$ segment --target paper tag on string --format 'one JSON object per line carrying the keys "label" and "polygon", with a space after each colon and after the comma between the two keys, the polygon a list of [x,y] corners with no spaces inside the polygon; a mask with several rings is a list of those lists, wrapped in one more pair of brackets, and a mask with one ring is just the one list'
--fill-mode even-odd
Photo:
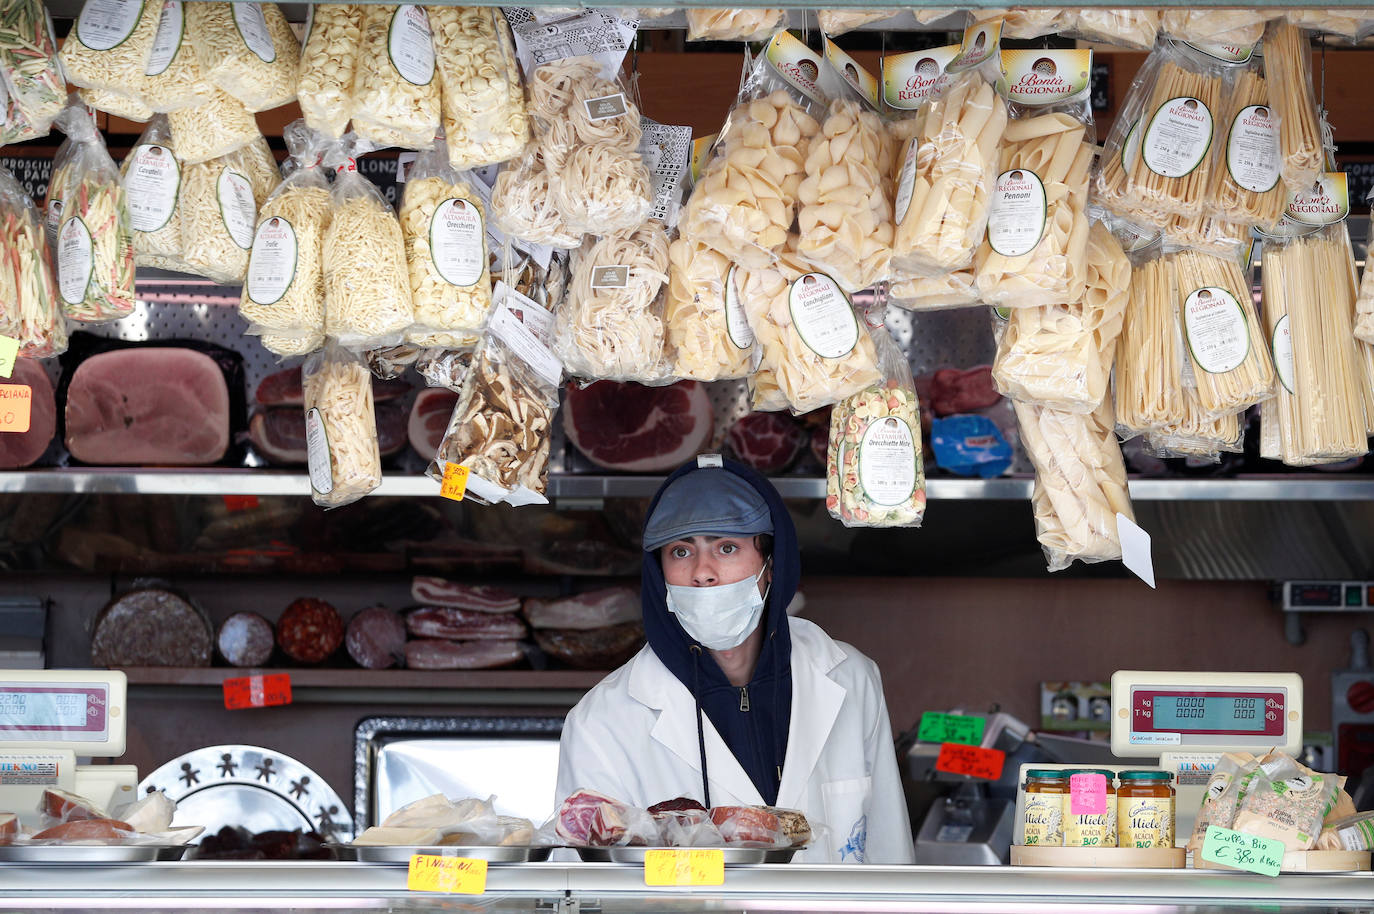
{"label": "paper tag on string", "polygon": [[1121,543],[1123,564],[1149,586],[1155,588],[1156,584],[1151,551],[1151,539],[1148,533],[1120,512],[1116,514],[1119,538]]}

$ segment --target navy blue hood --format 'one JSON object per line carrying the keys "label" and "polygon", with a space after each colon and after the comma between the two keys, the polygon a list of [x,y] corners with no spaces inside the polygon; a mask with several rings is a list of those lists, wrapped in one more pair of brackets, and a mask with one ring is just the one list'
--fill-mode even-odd
{"label": "navy blue hood", "polygon": [[[773,523],[772,577],[762,623],[766,633],[754,676],[743,690],[732,685],[708,651],[696,643],[667,608],[665,580],[657,551],[643,553],[641,600],[646,638],[657,657],[689,690],[768,804],[775,805],[787,743],[792,696],[791,643],[786,609],[797,591],[800,574],[800,556],[794,524],[778,492],[764,477],[744,465],[722,459],[723,468],[747,481],[768,503]],[[699,470],[695,459],[670,475],[651,503],[645,518],[651,517],[665,488],[680,476]],[[702,794],[707,794],[704,741],[699,732],[703,771]],[[710,806],[709,795],[700,799]]]}

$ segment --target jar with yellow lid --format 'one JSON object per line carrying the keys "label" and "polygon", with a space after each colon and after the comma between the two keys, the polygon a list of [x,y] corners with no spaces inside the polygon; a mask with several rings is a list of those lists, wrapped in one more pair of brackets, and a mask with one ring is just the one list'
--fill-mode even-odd
{"label": "jar with yellow lid", "polygon": [[[1075,847],[1117,847],[1117,800],[1114,771],[1106,769],[1073,769],[1062,772],[1069,781],[1069,799],[1065,799],[1064,822],[1064,845]],[[1105,805],[1102,813],[1074,813],[1072,805],[1072,777],[1076,775],[1099,775],[1105,779]]]}
{"label": "jar with yellow lid", "polygon": [[1175,824],[1174,820],[1175,794],[1172,773],[1160,770],[1128,770],[1119,773],[1120,784],[1117,793],[1119,846],[1131,848],[1173,848],[1175,844]]}
{"label": "jar with yellow lid", "polygon": [[1069,783],[1063,771],[1053,769],[1028,769],[1023,791],[1025,800],[1022,816],[1022,843],[1027,846],[1062,846],[1064,842],[1063,822],[1068,800]]}

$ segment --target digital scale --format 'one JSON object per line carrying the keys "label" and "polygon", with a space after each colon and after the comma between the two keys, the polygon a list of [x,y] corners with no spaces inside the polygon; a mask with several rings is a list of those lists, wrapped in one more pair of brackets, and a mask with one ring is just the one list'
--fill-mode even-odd
{"label": "digital scale", "polygon": [[87,798],[109,811],[136,798],[137,772],[135,766],[78,764],[78,757],[116,758],[125,752],[127,713],[127,677],[120,671],[24,670],[0,669],[0,811],[16,813],[23,825],[39,826],[38,804],[44,789],[58,788]]}

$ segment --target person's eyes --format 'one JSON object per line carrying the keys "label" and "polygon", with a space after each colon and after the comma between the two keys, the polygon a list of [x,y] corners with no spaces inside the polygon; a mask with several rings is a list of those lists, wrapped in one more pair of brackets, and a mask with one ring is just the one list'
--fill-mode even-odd
{"label": "person's eyes", "polygon": [[726,543],[721,545],[720,550],[722,554],[729,555],[733,554],[738,551],[739,547],[738,544],[732,543]]}
{"label": "person's eyes", "polygon": [[682,559],[688,557],[689,551],[686,547],[678,546],[679,547],[674,547],[670,550],[670,554],[673,558]]}

